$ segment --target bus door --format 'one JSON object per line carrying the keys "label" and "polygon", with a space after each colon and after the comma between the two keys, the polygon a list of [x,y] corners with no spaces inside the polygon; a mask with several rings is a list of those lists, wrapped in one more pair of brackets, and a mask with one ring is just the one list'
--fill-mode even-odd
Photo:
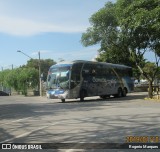
{"label": "bus door", "polygon": [[70,98],[78,98],[81,86],[81,71],[83,63],[76,63],[74,64],[73,65],[71,71],[70,87]]}

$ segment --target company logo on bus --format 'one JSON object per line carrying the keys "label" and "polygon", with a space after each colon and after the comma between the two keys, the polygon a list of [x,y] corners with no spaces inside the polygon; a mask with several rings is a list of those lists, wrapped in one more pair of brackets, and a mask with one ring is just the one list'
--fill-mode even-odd
{"label": "company logo on bus", "polygon": [[92,81],[98,83],[96,82],[105,83],[106,87],[108,84],[108,86],[115,87],[115,86],[117,82],[115,79],[109,80],[104,79],[106,78],[94,78],[96,77],[92,78]]}

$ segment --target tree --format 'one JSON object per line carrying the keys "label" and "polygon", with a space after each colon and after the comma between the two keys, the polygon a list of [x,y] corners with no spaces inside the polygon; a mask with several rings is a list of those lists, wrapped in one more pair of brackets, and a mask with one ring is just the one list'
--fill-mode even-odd
{"label": "tree", "polygon": [[20,90],[19,85],[18,74],[19,76],[20,72],[19,67],[18,69],[10,70],[8,72],[5,78],[4,79],[6,82],[5,86],[6,84],[6,86],[14,88],[17,92],[18,91]]}
{"label": "tree", "polygon": [[[122,63],[128,65],[130,62],[133,66],[135,65],[143,75],[149,82],[149,97],[153,98],[152,97],[152,85],[154,78],[155,80],[156,75],[159,71],[158,64],[159,66],[160,44],[160,33],[159,35],[160,27],[160,1],[158,0],[117,0],[117,2],[113,4],[114,3],[109,2],[101,9],[97,13],[93,14],[90,20],[92,26],[87,29],[86,33],[83,33],[81,41],[84,46],[94,45],[95,44],[100,43],[101,47],[99,51],[100,51],[100,56],[98,60],[108,60],[114,63]],[[144,54],[148,51],[152,51],[155,55],[155,65],[156,67],[153,74],[147,72],[145,66],[147,66],[147,61],[144,57]]]}
{"label": "tree", "polygon": [[92,26],[87,29],[87,32],[82,34],[82,36],[81,40],[83,45],[86,46],[93,45],[99,43],[100,43],[100,47],[101,46],[99,50],[100,53],[98,58],[96,59],[99,61],[109,62],[123,64],[130,65],[132,64],[129,58],[128,59],[129,53],[128,48],[125,44],[121,39],[120,35],[120,31],[118,27],[118,22],[116,17],[116,13],[115,8],[116,10],[116,5],[110,2],[106,3],[105,7],[101,9],[96,13],[91,16],[90,21],[90,22]]}
{"label": "tree", "polygon": [[8,84],[5,78],[6,78],[10,71],[11,70],[3,70],[5,71],[1,71],[0,74],[0,85],[4,86],[8,86]]}
{"label": "tree", "polygon": [[[47,59],[43,60],[41,58],[40,62],[41,66],[41,72],[43,75],[43,80],[45,81],[47,78],[48,71],[50,66],[54,65],[55,64],[57,63],[55,61],[51,59]],[[30,59],[27,63],[26,67],[27,65],[27,67],[31,67],[36,69],[39,70],[39,60],[37,59]]]}
{"label": "tree", "polygon": [[22,90],[22,94],[27,95],[27,90],[29,87],[32,88],[36,87],[39,81],[37,78],[38,76],[38,70],[37,70],[34,68],[20,68],[19,70],[19,74],[17,75],[18,85],[18,89],[21,90]]}
{"label": "tree", "polygon": [[30,88],[34,88],[38,85],[38,81],[39,82],[37,78],[38,78],[38,70],[37,70],[34,68],[26,68],[22,67],[24,68],[19,68],[11,70],[5,70],[1,72],[0,73],[0,83],[4,85],[3,86],[11,87],[13,88],[17,91],[22,91],[22,94],[27,95],[27,89]]}
{"label": "tree", "polygon": [[[0,72],[0,85],[6,86],[7,87],[11,87],[15,89],[17,91],[22,91],[22,94],[27,95],[27,90],[28,88],[32,88],[33,89],[39,85],[39,60],[37,59],[32,59],[28,61],[27,65],[24,65],[18,68],[11,70],[5,70]],[[46,59],[44,60],[40,60],[41,66],[41,73],[43,73],[43,78],[44,82],[46,80],[49,68],[51,66],[56,63],[54,60],[50,59]]]}
{"label": "tree", "polygon": [[[121,28],[122,37],[124,38],[126,44],[128,45],[131,55],[135,62],[138,68],[145,78],[146,79],[148,80],[149,84],[149,97],[153,98],[152,97],[152,84],[159,70],[159,63],[160,57],[159,59],[160,45],[160,34],[158,34],[160,29],[159,24],[160,26],[160,1],[158,0],[129,0],[131,1],[125,0],[119,0],[117,3],[117,17],[118,15],[119,24]],[[150,67],[147,61],[143,66],[148,68],[143,68],[142,65],[144,54],[148,51],[152,51],[155,55],[155,64],[151,64],[150,63]],[[153,72],[151,73],[146,70],[148,69]],[[154,65],[154,69],[153,66]]]}

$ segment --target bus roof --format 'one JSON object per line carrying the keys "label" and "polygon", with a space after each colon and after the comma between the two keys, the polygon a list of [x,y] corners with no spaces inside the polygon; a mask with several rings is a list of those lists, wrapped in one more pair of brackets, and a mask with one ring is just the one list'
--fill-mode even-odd
{"label": "bus roof", "polygon": [[116,64],[104,62],[91,61],[83,60],[74,60],[72,61],[64,61],[51,66],[51,67],[55,66],[54,67],[58,66],[57,67],[63,66],[67,66],[71,65],[75,63],[91,63],[96,64],[107,65],[112,67],[127,68],[131,68],[131,67],[124,65],[120,64]]}

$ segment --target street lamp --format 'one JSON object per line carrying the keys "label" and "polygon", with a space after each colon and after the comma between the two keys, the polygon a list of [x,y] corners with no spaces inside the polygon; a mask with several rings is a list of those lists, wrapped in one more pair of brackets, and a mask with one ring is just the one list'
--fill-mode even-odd
{"label": "street lamp", "polygon": [[19,52],[32,59],[33,59],[33,58],[23,52],[19,50],[16,51]]}
{"label": "street lamp", "polygon": [[[39,70],[39,91],[41,97],[42,95],[42,90],[41,77],[41,68],[40,55],[40,51],[38,52],[39,60],[39,64],[38,62]],[[17,52],[21,53],[26,56],[30,58],[30,59],[34,59],[28,55],[20,50],[17,50]]]}

